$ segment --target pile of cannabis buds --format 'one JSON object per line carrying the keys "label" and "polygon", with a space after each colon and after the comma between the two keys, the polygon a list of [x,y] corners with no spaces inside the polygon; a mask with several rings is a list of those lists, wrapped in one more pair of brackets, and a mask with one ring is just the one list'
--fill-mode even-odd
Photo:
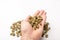
{"label": "pile of cannabis buds", "polygon": [[[18,21],[14,23],[13,24],[11,27],[11,31],[10,35],[20,37],[18,36],[22,36],[21,29],[21,21]],[[31,27],[35,30],[39,28],[38,24],[40,24],[42,27],[41,21],[43,20],[41,16],[36,16],[34,17],[30,16],[29,21],[29,23],[33,26]],[[48,34],[47,33],[50,29],[50,27],[48,27],[49,23],[47,22],[45,22],[43,32],[42,37],[44,37],[48,38]]]}

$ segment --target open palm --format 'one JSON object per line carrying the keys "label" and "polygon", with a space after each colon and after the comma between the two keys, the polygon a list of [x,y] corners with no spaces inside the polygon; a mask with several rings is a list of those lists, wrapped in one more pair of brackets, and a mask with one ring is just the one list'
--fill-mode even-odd
{"label": "open palm", "polygon": [[34,17],[35,16],[41,16],[43,19],[42,23],[41,21],[42,26],[39,25],[39,29],[35,30],[34,31],[31,25],[28,21],[30,16],[29,16],[24,20],[22,21],[21,26],[22,35],[21,40],[40,40],[41,36],[42,36],[43,28],[44,24],[46,20],[46,12],[43,10],[39,11],[38,9],[32,16]]}

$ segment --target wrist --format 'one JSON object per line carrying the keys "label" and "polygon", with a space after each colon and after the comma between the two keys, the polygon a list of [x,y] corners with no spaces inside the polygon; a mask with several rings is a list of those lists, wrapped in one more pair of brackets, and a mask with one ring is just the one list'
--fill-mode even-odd
{"label": "wrist", "polygon": [[34,40],[28,35],[22,35],[21,38],[21,40]]}

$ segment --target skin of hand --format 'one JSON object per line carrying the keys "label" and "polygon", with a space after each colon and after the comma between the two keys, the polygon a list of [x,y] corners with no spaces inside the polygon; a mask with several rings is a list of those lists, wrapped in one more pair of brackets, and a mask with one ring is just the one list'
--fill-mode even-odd
{"label": "skin of hand", "polygon": [[39,29],[35,30],[34,31],[31,25],[28,21],[30,16],[29,16],[24,20],[21,22],[21,31],[22,33],[21,40],[41,40],[42,33],[43,31],[43,27],[46,20],[46,12],[43,10],[38,10],[31,16],[35,17],[33,16],[41,16],[43,19],[42,23],[41,21],[42,26],[39,25]]}

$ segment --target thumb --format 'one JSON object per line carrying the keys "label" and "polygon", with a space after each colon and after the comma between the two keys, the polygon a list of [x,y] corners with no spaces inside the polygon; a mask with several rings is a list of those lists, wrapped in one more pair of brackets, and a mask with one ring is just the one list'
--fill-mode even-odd
{"label": "thumb", "polygon": [[28,24],[30,23],[24,20],[21,22],[21,30],[22,34],[26,33],[30,33],[28,32],[32,31],[32,28],[30,24]]}

